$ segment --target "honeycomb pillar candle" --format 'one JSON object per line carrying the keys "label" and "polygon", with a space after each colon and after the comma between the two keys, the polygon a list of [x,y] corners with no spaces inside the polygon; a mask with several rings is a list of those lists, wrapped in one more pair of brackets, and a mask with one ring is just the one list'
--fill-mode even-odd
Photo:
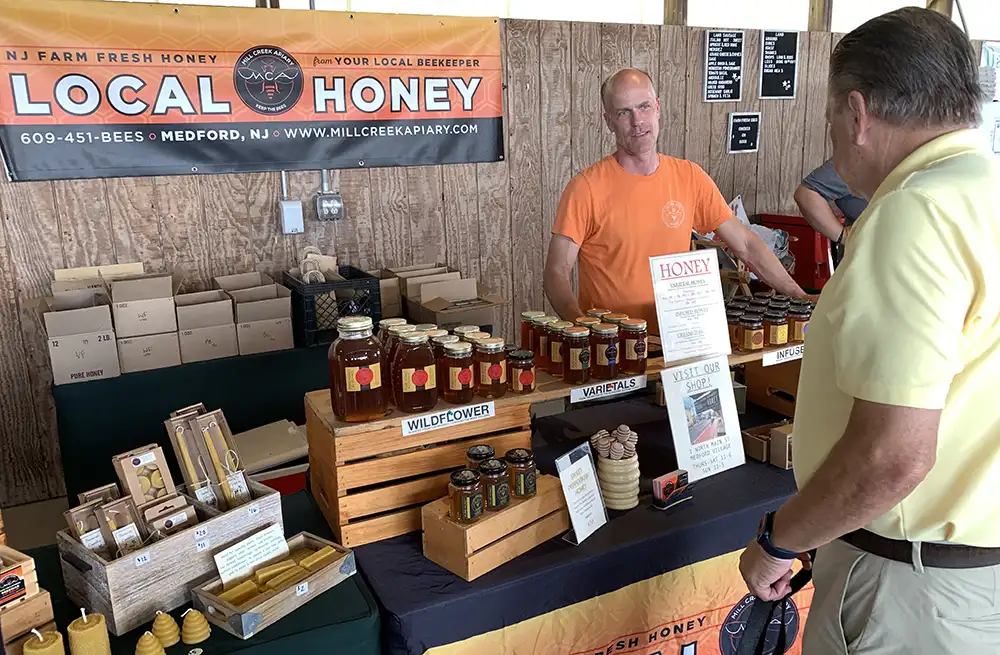
{"label": "honeycomb pillar candle", "polygon": [[147,631],[140,638],[136,646],[135,655],[165,655],[165,650],[161,643],[152,633]]}
{"label": "honeycomb pillar candle", "polygon": [[42,633],[34,629],[31,631],[33,636],[28,638],[23,645],[23,655],[65,655],[62,634],[57,631]]}
{"label": "honeycomb pillar candle", "polygon": [[67,634],[71,655],[110,655],[111,651],[107,626],[104,616],[100,614],[89,614],[81,607],[81,617],[71,622],[67,628]]}

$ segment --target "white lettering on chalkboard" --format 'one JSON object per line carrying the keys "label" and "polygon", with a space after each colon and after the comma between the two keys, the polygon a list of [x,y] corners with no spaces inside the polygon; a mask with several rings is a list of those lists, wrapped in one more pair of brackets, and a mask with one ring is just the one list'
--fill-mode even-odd
{"label": "white lettering on chalkboard", "polygon": [[799,40],[799,32],[773,31],[764,30],[762,36],[761,69],[759,95],[761,99],[794,99],[796,95],[797,77],[797,60]]}
{"label": "white lettering on chalkboard", "polygon": [[734,112],[729,114],[729,122],[727,152],[731,154],[756,152],[759,147],[761,112]]}
{"label": "white lettering on chalkboard", "polygon": [[707,30],[706,34],[705,47],[705,57],[704,102],[739,102],[742,98],[742,90],[744,47],[744,31]]}

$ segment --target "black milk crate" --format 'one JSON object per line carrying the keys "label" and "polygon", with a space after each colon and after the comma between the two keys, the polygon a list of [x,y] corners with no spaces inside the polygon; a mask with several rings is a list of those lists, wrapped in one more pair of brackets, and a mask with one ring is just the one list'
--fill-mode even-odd
{"label": "black milk crate", "polygon": [[336,321],[343,316],[359,315],[370,316],[376,329],[381,316],[380,279],[352,266],[343,265],[338,267],[338,272],[346,280],[310,284],[306,284],[286,271],[282,273],[285,285],[292,290],[292,313],[295,347],[307,347],[331,343],[337,338]]}

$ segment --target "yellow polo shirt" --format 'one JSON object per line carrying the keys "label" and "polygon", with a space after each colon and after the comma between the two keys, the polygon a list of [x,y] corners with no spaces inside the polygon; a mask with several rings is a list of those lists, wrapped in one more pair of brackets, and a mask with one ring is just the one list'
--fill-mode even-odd
{"label": "yellow polo shirt", "polygon": [[935,466],[925,480],[898,505],[867,527],[888,538],[916,541],[943,541],[980,547],[1000,547],[1000,200],[1000,159],[988,151],[980,131],[961,130],[937,138],[912,153],[884,181],[851,232],[843,262],[824,289],[808,328],[797,398],[794,429],[795,475],[801,489],[844,433],[855,398],[890,405],[942,410]]}

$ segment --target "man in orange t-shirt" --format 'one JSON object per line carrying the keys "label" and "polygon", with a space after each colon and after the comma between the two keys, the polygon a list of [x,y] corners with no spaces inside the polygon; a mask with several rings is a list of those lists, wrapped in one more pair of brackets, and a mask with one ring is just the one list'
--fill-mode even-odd
{"label": "man in orange t-shirt", "polygon": [[[649,257],[690,251],[692,230],[701,234],[714,233],[771,288],[795,298],[807,298],[805,292],[795,283],[769,248],[735,217],[713,181],[697,164],[657,153],[656,146],[659,128],[660,104],[650,78],[640,70],[624,69],[611,76],[601,87],[605,121],[617,140],[617,151],[576,175],[565,189],[558,208],[544,273],[544,288],[547,297],[561,318],[572,321],[590,308],[602,307],[647,320],[652,333],[658,332]],[[579,298],[573,294],[570,278],[577,260],[579,264]]]}

